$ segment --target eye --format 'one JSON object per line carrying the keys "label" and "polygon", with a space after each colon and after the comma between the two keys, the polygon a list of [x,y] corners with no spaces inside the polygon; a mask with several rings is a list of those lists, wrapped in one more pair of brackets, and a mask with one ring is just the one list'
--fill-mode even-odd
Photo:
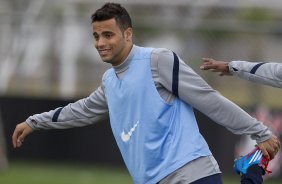
{"label": "eye", "polygon": [[113,34],[111,33],[105,33],[105,35],[104,35],[106,39],[108,39],[112,38]]}
{"label": "eye", "polygon": [[97,41],[99,38],[99,36],[95,34],[93,35],[95,40]]}

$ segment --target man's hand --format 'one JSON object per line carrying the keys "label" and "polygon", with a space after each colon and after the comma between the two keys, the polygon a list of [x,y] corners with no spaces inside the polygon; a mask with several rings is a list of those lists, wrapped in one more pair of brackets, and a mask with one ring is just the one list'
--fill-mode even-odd
{"label": "man's hand", "polygon": [[15,148],[22,146],[22,144],[26,136],[33,132],[33,129],[25,122],[18,124],[16,127],[12,136],[12,141],[14,149]]}
{"label": "man's hand", "polygon": [[213,72],[220,72],[219,74],[220,76],[227,75],[231,75],[231,72],[230,74],[229,69],[228,62],[222,61],[218,61],[211,58],[202,58],[203,62],[204,62],[200,67],[201,70],[209,70]]}
{"label": "man's hand", "polygon": [[271,138],[265,141],[258,144],[259,147],[263,154],[271,160],[273,159],[278,152],[280,148],[281,143],[280,143],[279,139],[275,136],[273,135]]}

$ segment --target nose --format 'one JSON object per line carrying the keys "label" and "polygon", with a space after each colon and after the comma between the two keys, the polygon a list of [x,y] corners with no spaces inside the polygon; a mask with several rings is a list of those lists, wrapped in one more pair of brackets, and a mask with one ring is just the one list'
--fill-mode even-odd
{"label": "nose", "polygon": [[98,48],[103,47],[105,44],[105,39],[101,38],[99,38],[99,39],[95,41],[95,47]]}

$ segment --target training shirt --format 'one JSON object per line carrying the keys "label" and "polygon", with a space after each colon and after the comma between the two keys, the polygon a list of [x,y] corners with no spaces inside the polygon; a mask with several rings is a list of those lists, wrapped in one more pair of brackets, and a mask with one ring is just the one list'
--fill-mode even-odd
{"label": "training shirt", "polygon": [[259,83],[275,87],[282,88],[282,63],[273,63],[259,62],[261,63],[256,62],[252,62],[242,61],[238,60],[240,61],[232,61],[228,64],[230,73],[243,79],[249,80],[250,81]]}
{"label": "training shirt", "polygon": [[[212,88],[197,74],[186,64],[179,57],[179,79],[178,84],[179,98],[204,114],[210,118],[215,122],[225,127],[235,134],[249,134],[257,143],[265,141],[271,137],[271,133],[268,128],[248,114],[232,102],[225,98]],[[107,99],[106,99],[104,91],[104,81],[102,81],[101,86],[87,97],[79,100],[64,107],[60,107],[54,110],[31,116],[25,121],[34,129],[59,129],[86,126],[94,123],[100,121],[103,117],[108,115]],[[153,50],[151,58],[151,69],[154,82],[157,89],[160,95],[166,102],[170,103],[176,98],[172,93],[173,54],[170,50],[163,48],[158,48]],[[126,60],[120,65],[114,68],[116,73],[119,78],[122,78],[126,72],[131,61],[130,59],[135,51],[137,46],[133,46],[132,50]],[[195,176],[194,180],[219,172],[218,168],[212,172],[207,172],[209,169],[201,171],[202,173],[197,172],[191,167],[191,175]],[[198,162],[199,168],[200,168],[212,159],[204,157],[196,160],[196,166]],[[218,166],[213,163],[209,165]],[[188,168],[190,163],[186,164]]]}
{"label": "training shirt", "polygon": [[126,165],[133,179],[135,184],[155,184],[171,173],[183,166],[187,163],[200,157],[204,157],[212,155],[205,140],[199,131],[197,122],[192,107],[188,104],[176,97],[172,103],[168,103],[163,100],[156,89],[152,76],[151,67],[151,53],[153,48],[141,47],[135,46],[136,51],[131,59],[130,65],[122,80],[118,78],[113,68],[108,70],[104,76],[105,92],[109,109],[110,123],[114,136]]}

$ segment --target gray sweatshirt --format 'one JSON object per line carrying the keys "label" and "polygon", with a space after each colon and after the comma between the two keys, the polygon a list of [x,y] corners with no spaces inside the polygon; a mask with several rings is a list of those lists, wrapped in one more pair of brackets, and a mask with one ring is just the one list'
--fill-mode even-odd
{"label": "gray sweatshirt", "polygon": [[260,63],[255,62],[239,61],[233,61],[228,64],[230,73],[243,79],[249,80],[250,81],[259,83],[275,87],[282,88],[282,63],[264,63],[266,62]]}
{"label": "gray sweatshirt", "polygon": [[[251,137],[259,143],[268,139],[271,137],[271,133],[267,127],[244,111],[232,102],[225,98],[212,88],[197,74],[180,59],[179,70],[179,85],[178,83],[179,98],[192,106],[210,118],[215,122],[225,127],[235,134],[251,135]],[[29,117],[26,121],[33,129],[60,129],[85,126],[90,125],[99,121],[108,114],[107,100],[104,91],[104,81],[102,81],[101,86],[87,97],[79,100],[64,107],[61,107],[51,111],[33,115]],[[161,97],[168,103],[172,101],[176,98],[172,93],[173,54],[169,49],[158,48],[153,51],[151,58],[151,66],[152,76],[156,87]],[[213,156],[208,157],[201,157],[186,165],[190,173],[188,173],[192,182],[200,178],[221,172]],[[134,45],[126,60],[120,65],[114,68],[118,77],[122,79],[128,68],[135,49]],[[200,168],[200,172],[194,168]]]}

